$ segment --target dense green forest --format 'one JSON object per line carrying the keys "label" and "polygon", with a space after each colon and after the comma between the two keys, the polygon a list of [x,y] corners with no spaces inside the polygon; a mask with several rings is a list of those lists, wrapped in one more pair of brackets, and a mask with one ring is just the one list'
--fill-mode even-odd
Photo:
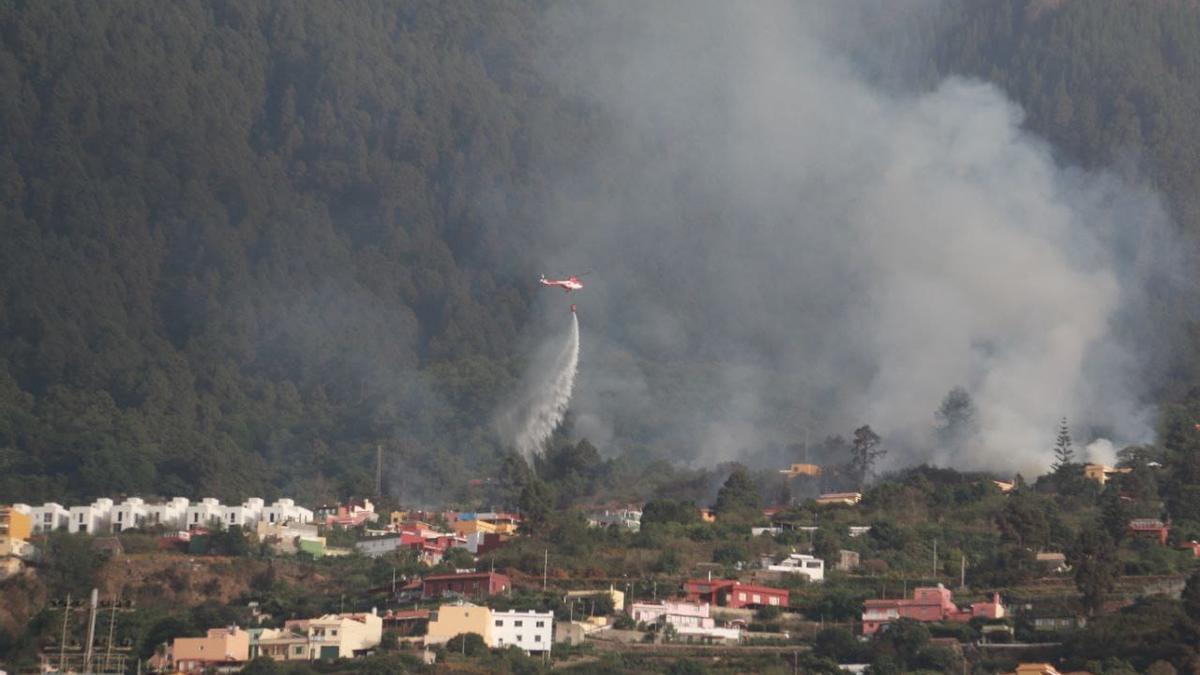
{"label": "dense green forest", "polygon": [[[327,496],[372,490],[375,447],[385,448],[389,490],[400,499],[500,499],[504,492],[469,494],[467,479],[500,476],[508,454],[490,429],[491,415],[519,376],[537,275],[520,254],[536,239],[550,176],[605,140],[605,120],[539,77],[546,8],[540,3],[33,2],[0,2],[0,362],[0,501],[71,500],[119,492],[227,497],[285,492]],[[945,2],[923,20],[900,25],[906,46],[929,55],[917,77],[927,82],[952,74],[979,76],[998,84],[1028,110],[1027,126],[1084,166],[1127,166],[1131,176],[1164,192],[1181,229],[1200,234],[1200,121],[1200,14],[1193,3],[1108,0],[1058,3],[1010,0],[994,3]],[[1195,348],[1184,350],[1162,397],[1179,396],[1195,385]]]}

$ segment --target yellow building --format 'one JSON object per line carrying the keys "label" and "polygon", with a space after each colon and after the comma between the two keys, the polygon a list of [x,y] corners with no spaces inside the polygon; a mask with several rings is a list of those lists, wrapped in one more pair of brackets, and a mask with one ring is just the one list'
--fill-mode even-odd
{"label": "yellow building", "polygon": [[789,469],[780,470],[780,473],[786,475],[789,480],[802,475],[815,477],[821,475],[822,471],[821,467],[817,465],[804,463],[792,464]]}
{"label": "yellow building", "polygon": [[495,524],[477,519],[469,520],[456,520],[452,525],[452,530],[457,534],[461,536],[478,533],[497,533],[497,527]]}
{"label": "yellow building", "polygon": [[618,612],[623,612],[625,607],[625,594],[621,591],[616,590],[611,584],[609,590],[578,590],[568,591],[565,596],[567,600],[592,597],[600,595],[604,595],[610,597],[613,602],[614,610]]}
{"label": "yellow building", "polygon": [[513,535],[517,534],[520,524],[520,518],[514,514],[506,513],[481,513],[477,515],[477,520],[487,523],[493,527],[495,533]]}
{"label": "yellow building", "polygon": [[1018,665],[1015,675],[1062,675],[1051,664],[1043,663],[1022,663]]}
{"label": "yellow building", "polygon": [[7,536],[13,539],[26,540],[32,535],[33,520],[32,515],[11,506],[0,507],[0,536]]}
{"label": "yellow building", "polygon": [[1118,474],[1126,474],[1132,472],[1132,468],[1114,468],[1099,464],[1086,464],[1084,467],[1084,476],[1089,479],[1096,481],[1102,486],[1109,480],[1111,476]]}
{"label": "yellow building", "polygon": [[441,605],[429,622],[425,641],[427,645],[443,644],[458,634],[475,633],[481,636],[486,644],[492,645],[492,616],[490,608],[467,603]]}

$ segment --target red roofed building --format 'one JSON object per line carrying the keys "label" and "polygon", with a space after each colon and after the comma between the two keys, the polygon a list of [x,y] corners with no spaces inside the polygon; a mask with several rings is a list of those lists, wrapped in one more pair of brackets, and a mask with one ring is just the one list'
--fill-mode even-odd
{"label": "red roofed building", "polygon": [[936,587],[915,588],[912,599],[865,600],[862,618],[864,635],[871,635],[877,632],[886,624],[903,618],[924,622],[949,621],[966,622],[975,617],[996,619],[1004,616],[1005,612],[998,593],[994,594],[991,602],[973,603],[969,609],[960,609],[953,601],[951,591],[940,584]]}
{"label": "red roofed building", "polygon": [[426,576],[422,581],[422,597],[426,599],[439,598],[448,593],[456,593],[465,597],[486,597],[506,592],[511,588],[511,579],[505,575],[493,572],[474,572]]}
{"label": "red roofed building", "polygon": [[723,579],[715,580],[692,579],[685,582],[684,589],[687,601],[705,603],[733,608],[755,608],[765,606],[787,607],[789,599],[788,590],[750,584],[744,584],[736,580]]}
{"label": "red roofed building", "polygon": [[1129,522],[1129,529],[1134,536],[1138,536],[1157,539],[1161,545],[1165,546],[1167,542],[1170,526],[1162,521],[1155,519],[1134,519]]}

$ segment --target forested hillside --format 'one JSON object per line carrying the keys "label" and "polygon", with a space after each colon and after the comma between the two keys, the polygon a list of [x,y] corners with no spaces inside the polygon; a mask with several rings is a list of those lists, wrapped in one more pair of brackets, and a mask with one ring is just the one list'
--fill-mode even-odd
{"label": "forested hillside", "polygon": [[[550,176],[605,141],[605,119],[541,78],[546,10],[539,2],[167,3],[144,0],[119,3],[0,2],[0,313],[0,501],[71,500],[116,492],[232,497],[287,491],[322,497],[371,490],[376,445],[384,446],[391,488],[409,499],[461,498],[468,478],[498,475],[506,452],[490,430],[491,415],[517,379],[537,272],[522,254],[537,239]],[[976,75],[997,83],[1027,109],[1029,128],[1046,136],[1063,155],[1088,166],[1117,166],[1165,193],[1182,230],[1200,235],[1200,10],[1191,2],[1006,0],[998,3],[945,2],[927,21],[900,25],[912,50],[927,55],[926,81],[952,74]],[[1194,371],[1178,367],[1164,397],[1193,387]]]}
{"label": "forested hillside", "polygon": [[0,291],[0,493],[17,500],[128,492],[241,495],[281,486],[325,493],[369,488],[376,441],[430,484],[463,480],[466,448],[486,458],[491,450],[479,431],[510,374],[507,360],[526,306],[531,270],[511,269],[506,261],[531,234],[504,204],[506,194],[538,190],[529,157],[549,152],[557,102],[530,77],[525,59],[537,35],[537,16],[524,4],[446,6],[441,3],[148,3],[3,3],[0,12],[0,177],[3,238]]}

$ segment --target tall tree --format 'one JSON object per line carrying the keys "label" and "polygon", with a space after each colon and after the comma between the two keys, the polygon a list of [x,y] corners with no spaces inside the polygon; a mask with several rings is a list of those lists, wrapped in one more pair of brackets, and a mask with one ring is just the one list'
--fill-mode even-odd
{"label": "tall tree", "polygon": [[939,444],[944,450],[954,455],[961,454],[966,448],[968,443],[980,432],[975,408],[971,397],[964,387],[956,386],[947,393],[935,414],[936,424],[936,432]]}
{"label": "tall tree", "polygon": [[1075,570],[1074,577],[1077,588],[1081,594],[1083,604],[1090,615],[1094,615],[1101,607],[1105,597],[1114,587],[1119,572],[1116,548],[1104,529],[1093,527],[1086,527],[1080,533],[1068,556],[1068,560]]}
{"label": "tall tree", "polygon": [[1074,449],[1066,417],[1061,418],[1058,432],[1053,449],[1055,460],[1051,467],[1053,471],[1057,472],[1074,462]]}
{"label": "tall tree", "polygon": [[851,472],[857,483],[859,491],[863,490],[877,460],[886,454],[886,450],[880,447],[881,437],[872,430],[869,425],[864,425],[854,431],[851,447],[851,455],[850,464]]}
{"label": "tall tree", "polygon": [[761,514],[761,506],[760,497],[757,489],[744,466],[737,464],[734,469],[718,492],[715,509],[720,519],[729,519],[750,520],[757,519]]}

